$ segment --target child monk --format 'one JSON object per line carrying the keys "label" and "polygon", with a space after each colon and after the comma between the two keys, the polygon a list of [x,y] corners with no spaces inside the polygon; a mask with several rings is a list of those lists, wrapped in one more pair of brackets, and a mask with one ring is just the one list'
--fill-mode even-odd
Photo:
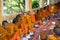
{"label": "child monk", "polygon": [[7,32],[7,39],[9,40],[12,35],[14,35],[14,26],[15,28],[14,24],[10,23],[6,22],[8,21],[3,21],[2,25],[3,23],[3,27]]}
{"label": "child monk", "polygon": [[28,28],[27,24],[26,15],[22,15],[21,20],[21,27],[25,36],[26,35],[28,34]]}
{"label": "child monk", "polygon": [[2,23],[2,26],[0,26],[0,40],[8,40],[8,36],[7,35],[8,33],[6,29],[8,26],[7,25],[8,23],[5,19]]}
{"label": "child monk", "polygon": [[43,18],[47,18],[48,16],[48,12],[44,9],[42,10]]}
{"label": "child monk", "polygon": [[15,33],[15,31],[16,33],[18,29],[14,29],[18,26],[16,26],[12,23],[8,23],[7,25],[6,23],[6,27],[4,27],[6,31],[7,29],[7,32],[8,40],[12,39],[11,38],[11,36],[12,38]]}
{"label": "child monk", "polygon": [[36,22],[37,24],[42,25],[42,21],[43,15],[41,10],[40,10],[37,16],[38,16],[38,20]]}
{"label": "child monk", "polygon": [[0,40],[8,40],[7,36],[7,32],[0,24]]}
{"label": "child monk", "polygon": [[48,7],[50,14],[50,15],[54,14],[55,11],[56,13],[57,8],[54,6],[50,6]]}
{"label": "child monk", "polygon": [[36,23],[35,13],[32,11],[30,14],[31,19],[33,23]]}
{"label": "child monk", "polygon": [[[20,35],[21,37],[20,32],[20,28],[21,30],[20,23],[18,21],[19,17],[15,17],[17,18],[14,18],[13,22],[14,26],[14,33],[12,37],[12,38],[9,39],[11,40],[21,40]],[[13,25],[12,24],[12,26],[13,26]]]}
{"label": "child monk", "polygon": [[33,30],[34,26],[32,23],[31,17],[29,16],[29,12],[24,14],[26,15],[26,18],[28,23],[27,24],[28,27],[31,32],[34,32],[34,28]]}

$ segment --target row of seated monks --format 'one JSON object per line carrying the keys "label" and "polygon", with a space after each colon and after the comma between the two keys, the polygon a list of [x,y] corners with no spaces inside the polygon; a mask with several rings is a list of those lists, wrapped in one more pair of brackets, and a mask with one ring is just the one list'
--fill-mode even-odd
{"label": "row of seated monks", "polygon": [[[34,12],[33,11],[25,12],[21,13],[23,14],[19,14],[13,19],[12,23],[8,23],[8,22],[4,20],[2,23],[2,26],[0,26],[0,40],[22,40],[21,37],[23,36],[27,36],[25,35],[29,34],[29,32],[34,32],[32,33],[36,32],[34,30],[34,25],[37,24],[42,25],[43,23],[42,18],[45,18],[46,19],[59,9],[57,8],[56,4],[55,6],[50,6],[49,4],[49,6],[42,8]],[[59,7],[59,6],[58,5],[58,7]]]}
{"label": "row of seated monks", "polygon": [[[49,33],[50,35],[47,35],[47,33],[44,33],[40,34],[40,40],[60,40],[60,19],[57,19],[55,26],[56,25],[54,28],[55,29],[50,29]],[[60,6],[59,8],[60,4],[60,1],[59,3],[55,4],[56,6],[53,12],[52,12],[51,7],[47,9],[51,9],[48,11],[51,13],[53,13],[55,11],[57,10],[55,9],[60,10]],[[60,15],[60,13],[56,12],[59,14],[57,15]],[[51,15],[50,13],[49,15]],[[53,7],[52,6],[52,8],[53,8]],[[56,9],[56,7],[57,7],[57,8]],[[59,10],[59,12],[60,12],[60,11]],[[51,33],[52,34],[50,34],[50,33]],[[59,18],[60,18],[60,17],[59,17]]]}

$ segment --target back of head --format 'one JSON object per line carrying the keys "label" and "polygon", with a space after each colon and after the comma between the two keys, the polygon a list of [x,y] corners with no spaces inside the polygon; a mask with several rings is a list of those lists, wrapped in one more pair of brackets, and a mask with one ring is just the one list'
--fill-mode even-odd
{"label": "back of head", "polygon": [[7,23],[8,23],[5,19],[2,23],[2,27],[3,26]]}
{"label": "back of head", "polygon": [[56,36],[60,37],[60,27],[58,26],[56,26],[56,28],[55,26],[53,30]]}
{"label": "back of head", "polygon": [[21,14],[19,14],[15,17],[19,19],[21,16]]}
{"label": "back of head", "polygon": [[57,21],[60,21],[60,18],[57,18]]}
{"label": "back of head", "polygon": [[14,18],[12,23],[14,23],[14,24],[18,22],[18,19],[16,18]]}
{"label": "back of head", "polygon": [[3,28],[7,28],[8,27],[8,23],[5,19],[2,23]]}

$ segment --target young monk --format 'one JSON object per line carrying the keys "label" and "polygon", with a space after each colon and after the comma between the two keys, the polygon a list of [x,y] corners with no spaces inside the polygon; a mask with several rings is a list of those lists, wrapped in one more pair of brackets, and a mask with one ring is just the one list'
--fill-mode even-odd
{"label": "young monk", "polygon": [[10,40],[21,40],[20,35],[21,37],[20,32],[21,34],[20,29],[21,29],[20,24],[18,21],[19,17],[17,17],[13,20],[14,28],[14,33],[11,39],[10,37]]}
{"label": "young monk", "polygon": [[29,13],[25,13],[26,17],[28,23],[27,24],[28,27],[31,32],[34,32],[34,28],[33,30],[34,26],[32,22],[31,17],[30,18]]}
{"label": "young monk", "polygon": [[39,10],[37,14],[38,18],[36,22],[36,24],[42,25],[42,18],[43,18],[41,10],[42,10],[41,8],[40,12]]}
{"label": "young monk", "polygon": [[30,15],[31,19],[33,23],[36,23],[35,13],[33,12],[31,12]]}
{"label": "young monk", "polygon": [[48,16],[48,12],[44,9],[43,8],[42,13],[43,18],[47,18]]}
{"label": "young monk", "polygon": [[57,8],[54,6],[49,6],[48,8],[51,15],[55,13],[53,12],[56,12]]}
{"label": "young monk", "polygon": [[3,28],[7,31],[7,38],[5,38],[9,40],[10,38],[10,36],[11,38],[13,34],[14,36],[14,26],[15,28],[14,24],[10,23],[6,22],[8,21],[3,21],[2,26],[3,24]]}
{"label": "young monk", "polygon": [[8,26],[7,27],[8,22],[4,20],[2,23],[2,26],[0,26],[0,40],[8,40],[8,36],[7,35],[8,33],[6,29]]}
{"label": "young monk", "polygon": [[21,27],[24,33],[24,35],[27,35],[28,33],[28,28],[27,24],[26,15],[22,15],[21,19],[22,23],[21,21]]}
{"label": "young monk", "polygon": [[56,26],[55,28],[54,26],[53,32],[54,30],[54,35],[48,36],[48,40],[60,40],[60,27]]}
{"label": "young monk", "polygon": [[11,38],[15,33],[16,31],[17,33],[17,29],[14,29],[17,27],[12,23],[7,23],[9,24],[5,23],[7,25],[5,27],[3,26],[7,32],[7,34],[8,40],[12,39]]}

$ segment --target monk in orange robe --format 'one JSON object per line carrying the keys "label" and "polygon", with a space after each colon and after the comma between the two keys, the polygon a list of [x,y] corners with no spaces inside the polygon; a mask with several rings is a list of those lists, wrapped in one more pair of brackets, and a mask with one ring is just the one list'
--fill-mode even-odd
{"label": "monk in orange robe", "polygon": [[43,18],[47,18],[48,16],[48,15],[47,11],[43,9],[42,11],[43,17]]}
{"label": "monk in orange robe", "polygon": [[27,24],[26,15],[25,15],[21,17],[21,22],[22,20],[21,24],[21,28],[23,31],[24,36],[25,35],[28,34],[28,28]]}
{"label": "monk in orange robe", "polygon": [[[3,28],[7,31],[7,36],[6,34],[7,38],[5,38],[9,40],[10,38],[10,36],[11,38],[13,34],[14,36],[15,31],[14,27],[15,29],[15,27],[13,23],[8,23],[7,21],[3,21],[2,24]],[[4,38],[4,40],[5,40],[5,39]]]}
{"label": "monk in orange robe", "polygon": [[8,32],[6,29],[8,26],[7,27],[8,23],[5,19],[2,23],[2,26],[0,26],[0,39],[3,40],[8,40],[8,34],[7,36]]}
{"label": "monk in orange robe", "polygon": [[15,27],[14,30],[15,28],[15,32],[18,32],[20,36],[23,35],[23,29],[21,27],[21,22],[20,17],[17,21],[16,17],[13,21],[13,23]]}
{"label": "monk in orange robe", "polygon": [[36,24],[42,25],[43,23],[41,19],[43,18],[43,15],[41,10],[38,14],[38,21],[37,19]]}
{"label": "monk in orange robe", "polygon": [[13,22],[15,25],[16,26],[18,27],[15,27],[16,32],[19,32],[20,37],[22,35],[23,36],[28,33],[28,28],[27,28],[25,16],[21,15],[19,19],[19,15],[17,20],[17,17]]}
{"label": "monk in orange robe", "polygon": [[[31,18],[27,13],[24,13],[24,16],[22,18],[22,24],[24,24],[26,27],[26,29],[29,29],[31,32],[33,30],[32,25]],[[25,30],[27,31],[29,30]],[[22,26],[23,26],[24,25],[22,25]],[[23,30],[24,30],[24,29],[23,28]],[[31,29],[32,29],[32,30],[31,30]]]}
{"label": "monk in orange robe", "polygon": [[[21,40],[21,36],[20,38],[21,35],[19,34],[22,34],[22,30],[19,29],[21,29],[20,24],[20,23],[16,17],[13,21],[13,23],[8,24],[8,26],[10,30],[8,31],[11,31],[10,34],[9,40]],[[12,26],[12,27],[11,28],[11,26]],[[12,35],[11,36],[11,34],[12,34]]]}
{"label": "monk in orange robe", "polygon": [[51,16],[54,12],[58,11],[57,10],[57,7],[55,6],[49,6],[48,8]]}
{"label": "monk in orange robe", "polygon": [[32,22],[36,23],[35,13],[33,12],[31,12],[30,15]]}
{"label": "monk in orange robe", "polygon": [[28,27],[31,32],[34,32],[34,28],[33,30],[34,26],[32,22],[31,18],[27,13],[26,18],[28,23],[27,24]]}

